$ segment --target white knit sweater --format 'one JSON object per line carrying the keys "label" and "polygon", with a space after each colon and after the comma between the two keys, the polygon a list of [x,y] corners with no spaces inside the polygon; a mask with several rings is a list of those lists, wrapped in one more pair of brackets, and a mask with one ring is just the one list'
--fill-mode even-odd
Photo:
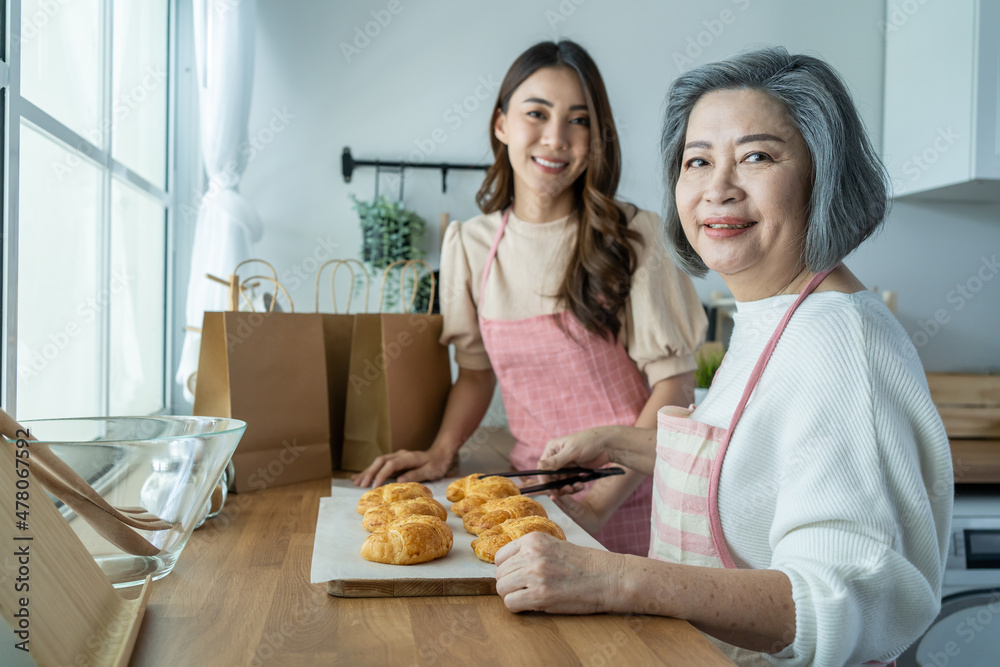
{"label": "white knit sweater", "polygon": [[[895,658],[924,631],[937,614],[952,511],[953,481],[948,439],[930,397],[923,368],[901,325],[874,294],[825,292],[809,295],[791,318],[737,426],[724,461],[719,486],[719,509],[725,540],[738,566],[781,570],[791,581],[796,612],[796,635],[792,645],[767,659],[780,665],[846,665]],[[795,294],[739,304],[729,352],[708,394],[692,416],[695,420],[727,428],[755,362]]]}

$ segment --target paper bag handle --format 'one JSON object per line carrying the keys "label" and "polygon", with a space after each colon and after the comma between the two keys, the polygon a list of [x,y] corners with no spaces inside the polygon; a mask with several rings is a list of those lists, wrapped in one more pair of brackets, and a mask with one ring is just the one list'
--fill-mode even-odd
{"label": "paper bag handle", "polygon": [[246,293],[247,283],[252,280],[263,280],[273,282],[276,288],[275,294],[275,298],[273,298],[268,312],[273,312],[274,306],[276,302],[277,289],[281,289],[289,303],[290,312],[294,313],[294,304],[286,288],[275,278],[269,278],[265,276],[255,275],[247,278],[240,284],[239,291],[250,308],[251,312],[256,312],[252,303]]}
{"label": "paper bag handle", "polygon": [[227,302],[229,311],[238,311],[239,307],[239,293],[243,290],[238,277],[238,271],[240,267],[247,264],[256,262],[261,263],[268,267],[272,275],[271,278],[256,276],[260,279],[271,280],[277,284],[278,283],[276,271],[273,266],[265,260],[259,259],[248,259],[239,263],[234,269],[228,280],[207,273],[205,278],[224,285],[228,287]]}
{"label": "paper bag handle", "polygon": [[261,259],[249,259],[241,262],[235,267],[232,273],[234,275],[238,275],[238,272],[241,267],[247,264],[254,263],[261,263],[268,267],[272,275],[271,279],[277,282],[277,274],[275,268],[268,261]]}
{"label": "paper bag handle", "polygon": [[334,312],[336,314],[340,313],[337,306],[335,287],[335,275],[340,266],[344,265],[350,273],[351,279],[351,290],[349,291],[345,313],[350,313],[354,290],[355,275],[351,264],[357,264],[365,275],[365,310],[367,314],[370,285],[370,275],[363,263],[355,259],[334,259],[326,262],[320,266],[316,274],[315,291],[315,312],[319,313],[319,283],[324,268],[329,265],[333,265],[330,280],[330,288]]}
{"label": "paper bag handle", "polygon": [[379,300],[379,309],[383,307],[386,283],[390,270],[395,266],[399,264],[403,265],[400,276],[400,296],[402,297],[404,290],[404,282],[406,271],[412,268],[416,274],[416,278],[413,291],[408,302],[403,307],[403,313],[409,313],[415,301],[418,289],[419,281],[419,271],[415,264],[421,264],[427,268],[431,283],[431,291],[427,314],[430,314],[433,308],[433,303],[435,288],[435,283],[433,272],[428,264],[422,260],[418,259],[412,259],[408,260],[398,260],[388,265],[383,272],[381,288]]}
{"label": "paper bag handle", "polygon": [[[238,311],[238,292],[242,294],[249,305],[249,301],[244,292],[244,288],[248,279],[242,281],[238,278],[239,274],[239,270],[242,266],[253,263],[260,263],[265,265],[269,270],[271,274],[271,279],[277,286],[279,284],[276,271],[273,265],[262,259],[248,259],[237,264],[231,275],[230,299],[231,311]],[[266,277],[258,275],[253,277],[258,279],[269,280]],[[253,310],[252,304],[250,309]]]}

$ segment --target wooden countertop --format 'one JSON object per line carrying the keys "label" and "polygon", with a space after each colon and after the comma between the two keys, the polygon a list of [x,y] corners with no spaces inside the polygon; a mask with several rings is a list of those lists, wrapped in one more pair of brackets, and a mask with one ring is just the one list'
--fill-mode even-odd
{"label": "wooden countertop", "polygon": [[[706,666],[733,664],[684,620],[637,615],[558,616],[539,613],[511,614],[498,596],[347,599],[329,596],[322,584],[309,584],[311,558],[319,498],[330,494],[330,481],[325,479],[230,496],[222,513],[194,533],[171,574],[154,584],[132,657],[131,665],[359,665],[509,665],[513,664],[576,665],[624,664]],[[510,441],[504,433],[483,431],[466,446],[457,474],[506,468]]]}

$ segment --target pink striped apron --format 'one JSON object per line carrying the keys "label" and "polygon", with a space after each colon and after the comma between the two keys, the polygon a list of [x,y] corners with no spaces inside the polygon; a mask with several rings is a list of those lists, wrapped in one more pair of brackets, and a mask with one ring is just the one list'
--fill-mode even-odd
{"label": "pink striped apron", "polygon": [[[479,323],[485,347],[499,382],[511,432],[517,441],[510,458],[514,468],[521,470],[536,468],[547,441],[595,426],[610,425],[633,425],[651,394],[648,384],[619,341],[613,343],[590,332],[572,315],[561,313],[511,320],[487,319],[480,314]],[[652,485],[652,477],[639,486],[595,537],[611,551],[646,556],[649,544]],[[487,258],[481,279],[479,313],[483,310],[487,280],[510,214],[509,208],[505,213]],[[587,494],[586,488],[577,498]]]}
{"label": "pink striped apron", "polygon": [[[801,303],[831,271],[816,275],[785,313],[761,354],[753,370],[728,428],[724,429],[689,419],[693,410],[667,406],[658,412],[657,457],[653,476],[655,488],[652,511],[652,532],[648,556],[665,561],[704,567],[737,568],[725,542],[718,509],[718,487],[724,458],[732,435],[754,388],[791,316]],[[770,665],[762,653],[736,647],[706,635],[721,650],[740,665]],[[866,665],[896,665],[871,660]]]}

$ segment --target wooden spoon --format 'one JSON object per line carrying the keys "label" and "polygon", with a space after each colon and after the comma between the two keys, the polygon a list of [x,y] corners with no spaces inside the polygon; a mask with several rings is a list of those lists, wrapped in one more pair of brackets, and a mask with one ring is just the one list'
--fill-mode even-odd
{"label": "wooden spoon", "polygon": [[85,520],[103,537],[123,550],[134,555],[147,556],[157,555],[160,550],[132,529],[134,528],[153,531],[171,528],[172,524],[162,520],[142,508],[129,508],[135,515],[123,513],[110,505],[84,480],[45,445],[39,442],[3,410],[0,408],[0,434],[13,441],[26,438],[37,443],[30,446],[29,466],[34,463],[34,475],[45,488]]}

